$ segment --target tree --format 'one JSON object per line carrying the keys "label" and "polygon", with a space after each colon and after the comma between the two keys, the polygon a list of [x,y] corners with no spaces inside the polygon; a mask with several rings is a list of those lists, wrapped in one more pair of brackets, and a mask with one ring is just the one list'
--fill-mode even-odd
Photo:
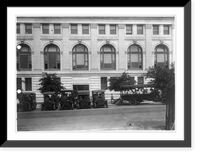
{"label": "tree", "polygon": [[149,68],[146,74],[143,75],[147,78],[149,78],[151,79],[149,83],[155,86],[155,88],[161,90],[163,94],[168,95],[168,94],[172,94],[172,91],[174,94],[175,88],[175,69],[174,64],[175,63],[171,64],[171,68],[169,68],[163,67],[165,68],[159,67],[149,67]]}
{"label": "tree", "polygon": [[156,89],[160,89],[162,92],[162,97],[166,98],[166,118],[166,122],[165,129],[168,130],[174,129],[175,123],[175,69],[174,64],[172,64],[170,69],[163,67],[165,68],[157,67],[150,67],[148,71],[144,76],[148,77],[146,78],[151,78],[150,84],[152,84],[154,85]]}
{"label": "tree", "polygon": [[125,70],[122,74],[123,75],[121,75],[117,77],[112,77],[109,79],[108,79],[110,83],[110,86],[108,88],[111,92],[111,90],[118,91],[122,91],[121,87],[122,85],[126,85],[131,84],[129,85],[134,85],[136,82],[133,77],[132,77],[129,75],[128,74]]}
{"label": "tree", "polygon": [[64,85],[58,80],[58,78],[55,73],[52,74],[44,73],[44,77],[39,80],[40,83],[39,84],[41,87],[37,90],[40,90],[41,93],[48,91],[51,91],[58,92],[63,89],[66,89],[62,86]]}

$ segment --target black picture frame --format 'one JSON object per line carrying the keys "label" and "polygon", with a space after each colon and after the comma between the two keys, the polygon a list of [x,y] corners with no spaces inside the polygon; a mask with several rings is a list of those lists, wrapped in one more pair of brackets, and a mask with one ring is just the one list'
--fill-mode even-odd
{"label": "black picture frame", "polygon": [[1,110],[3,113],[3,118],[1,118],[5,121],[1,126],[2,131],[0,139],[1,137],[0,143],[1,147],[35,147],[62,148],[66,147],[69,148],[73,147],[79,148],[83,148],[87,147],[92,148],[117,148],[148,147],[191,147],[191,1],[190,1],[177,7],[184,7],[184,140],[162,140],[164,141],[156,140],[117,140],[119,141],[111,140],[110,141],[104,140],[76,140],[78,141],[72,140],[65,141],[57,140],[46,141],[34,140],[7,140],[7,109],[6,104]]}

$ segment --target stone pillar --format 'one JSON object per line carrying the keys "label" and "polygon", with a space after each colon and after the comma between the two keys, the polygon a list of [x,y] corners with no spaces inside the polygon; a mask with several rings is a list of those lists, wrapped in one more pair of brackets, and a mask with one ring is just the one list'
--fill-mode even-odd
{"label": "stone pillar", "polygon": [[41,50],[40,47],[40,23],[33,23],[33,35],[34,39],[33,41],[34,53],[32,60],[32,67],[33,71],[43,71],[44,69],[44,58],[40,51],[43,51],[44,49]]}
{"label": "stone pillar", "polygon": [[159,25],[159,35],[162,36],[163,36],[164,32],[163,34],[163,25]]}
{"label": "stone pillar", "polygon": [[97,24],[91,24],[91,57],[90,57],[91,59],[89,63],[90,63],[90,70],[92,71],[96,71],[100,70],[100,55],[96,52],[98,51],[97,36],[98,32],[97,28]]}
{"label": "stone pillar", "polygon": [[126,52],[125,45],[125,37],[126,31],[125,33],[126,29],[125,31],[125,25],[123,24],[119,24],[118,26],[119,38],[119,43],[118,41],[119,46],[118,44],[119,49],[118,66],[118,70],[120,70],[125,71],[126,69],[127,59],[127,55],[125,55],[125,50]]}
{"label": "stone pillar", "polygon": [[137,25],[134,24],[133,27],[133,34],[134,36],[137,35]]}
{"label": "stone pillar", "polygon": [[22,82],[22,91],[25,91],[25,77],[23,77],[21,78]]}
{"label": "stone pillar", "polygon": [[150,24],[146,24],[145,29],[146,27],[146,58],[144,58],[145,60],[145,69],[148,69],[149,67],[154,65],[154,57],[152,51],[152,25]]}
{"label": "stone pillar", "polygon": [[68,46],[70,45],[69,42],[69,33],[70,35],[69,28],[69,24],[67,23],[63,23],[61,24],[63,39],[62,43],[63,45],[62,44],[63,49],[62,60],[61,64],[62,64],[61,66],[63,71],[70,71],[71,69],[72,63],[69,62],[72,62],[72,55],[70,55],[69,51],[71,51],[70,47]]}

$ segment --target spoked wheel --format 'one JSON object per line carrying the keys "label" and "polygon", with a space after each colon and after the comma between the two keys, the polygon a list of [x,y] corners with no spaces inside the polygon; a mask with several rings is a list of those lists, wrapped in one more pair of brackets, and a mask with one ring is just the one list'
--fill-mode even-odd
{"label": "spoked wheel", "polygon": [[136,105],[137,103],[137,101],[135,99],[131,99],[129,102],[130,105]]}

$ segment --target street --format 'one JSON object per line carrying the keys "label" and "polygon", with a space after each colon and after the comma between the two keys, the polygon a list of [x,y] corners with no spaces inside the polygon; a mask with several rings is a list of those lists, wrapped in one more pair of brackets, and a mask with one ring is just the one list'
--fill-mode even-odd
{"label": "street", "polygon": [[76,131],[80,130],[95,131],[121,130],[163,130],[165,123],[165,112],[166,106],[158,103],[154,104],[155,103],[142,103],[139,105],[123,105],[117,106],[110,103],[108,108],[85,109],[63,110],[59,111],[59,110],[40,111],[40,108],[37,108],[36,110],[28,112],[17,112],[17,130],[20,131]]}

